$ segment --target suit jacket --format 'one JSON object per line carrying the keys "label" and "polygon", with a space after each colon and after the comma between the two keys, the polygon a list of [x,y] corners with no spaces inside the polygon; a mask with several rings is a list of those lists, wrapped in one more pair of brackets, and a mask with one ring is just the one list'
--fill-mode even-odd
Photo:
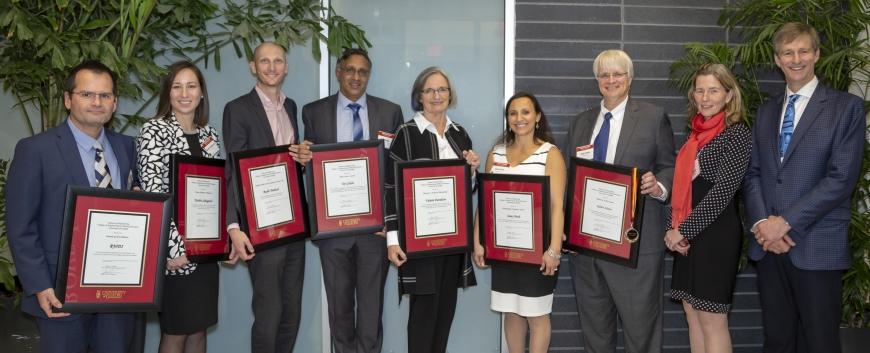
{"label": "suit jacket", "polygon": [[[788,234],[797,244],[788,253],[793,264],[799,268],[809,270],[833,270],[849,268],[850,260],[847,238],[850,215],[851,194],[858,180],[864,150],[865,116],[862,100],[854,95],[837,91],[819,83],[794,131],[791,141],[781,162],[779,156],[779,128],[784,99],[784,93],[768,101],[759,108],[752,136],[754,146],[744,184],[744,194],[748,225],[772,215],[779,215],[785,218],[792,228]],[[766,253],[755,241],[750,241],[749,255],[752,260],[760,260]]]}
{"label": "suit jacket", "polygon": [[[32,315],[45,318],[45,314],[38,305],[35,294],[45,289],[54,288],[67,189],[71,185],[88,186],[89,182],[73,135],[67,123],[63,122],[58,126],[37,135],[23,139],[17,143],[14,156],[9,171],[6,188],[7,213],[6,218],[9,242],[18,275],[25,293],[22,303],[22,310]],[[113,178],[113,185],[120,185],[120,189],[129,189],[134,176],[135,150],[132,138],[109,130],[104,131],[116,157],[120,174],[125,177]]]}
{"label": "suit jacket", "polygon": [[[654,172],[658,181],[668,189],[669,194],[672,189],[673,171],[675,160],[675,149],[670,121],[662,108],[629,98],[626,107],[617,146],[614,164],[635,167]],[[639,252],[643,254],[661,252],[665,249],[661,240],[665,232],[666,209],[664,203],[648,196],[645,200]],[[566,163],[570,167],[570,158],[575,155],[575,148],[590,144],[596,120],[600,112],[600,105],[581,114],[571,123],[563,150],[566,157]]]}
{"label": "suit jacket", "polygon": [[[266,113],[256,89],[252,89],[249,93],[239,97],[227,103],[224,109],[222,129],[227,156],[231,157],[231,153],[235,152],[276,146],[274,138]],[[226,171],[227,187],[227,212],[226,216],[228,224],[239,223],[239,216],[242,211],[239,205],[240,200],[235,179],[236,173],[234,163],[228,158]],[[296,103],[288,97],[284,101],[284,108],[288,115],[294,130],[294,140],[298,142],[299,131],[296,119],[297,109]]]}
{"label": "suit jacket", "polygon": [[[302,117],[305,128],[305,139],[317,144],[337,143],[336,131],[337,127],[337,109],[338,95],[334,94],[307,104],[302,108]],[[401,109],[396,103],[367,94],[367,113],[369,124],[369,140],[378,139],[378,131],[394,133],[403,122]]]}

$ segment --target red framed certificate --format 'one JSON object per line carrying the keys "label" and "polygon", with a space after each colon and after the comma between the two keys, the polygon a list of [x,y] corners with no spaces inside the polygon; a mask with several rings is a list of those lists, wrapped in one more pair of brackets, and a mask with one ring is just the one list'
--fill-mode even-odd
{"label": "red framed certificate", "polygon": [[166,260],[169,225],[172,209],[171,195],[162,193],[151,193],[76,186],[68,187],[58,263],[58,271],[54,291],[63,304],[62,309],[53,309],[59,312],[121,312],[158,311],[161,305],[162,287]]}
{"label": "red framed certificate", "polygon": [[170,160],[172,169],[170,175],[172,193],[174,197],[175,220],[176,226],[183,239],[188,259],[193,262],[207,262],[222,261],[228,258],[230,247],[228,235],[224,226],[226,222],[226,181],[224,160],[184,155],[171,155]]}
{"label": "red framed certificate", "polygon": [[424,160],[399,162],[396,166],[396,195],[400,245],[410,259],[432,256],[470,252],[472,248],[473,225],[471,196],[472,192],[470,168],[464,159],[448,159],[444,160]]}
{"label": "red framed certificate", "polygon": [[480,240],[485,250],[485,260],[490,261],[539,267],[542,263],[542,256],[548,247],[551,235],[549,176],[520,175],[480,173],[479,214]]}
{"label": "red framed certificate", "polygon": [[562,246],[580,253],[599,258],[636,269],[643,212],[644,196],[640,194],[638,178],[644,172],[636,168],[620,166],[572,157],[568,180],[565,231],[568,240]]}
{"label": "red framed certificate", "polygon": [[304,240],[308,236],[307,210],[301,190],[302,176],[299,165],[289,155],[287,145],[231,153],[236,170],[237,189],[240,194],[241,209],[240,226],[244,229],[256,251],[265,250],[296,241]]}
{"label": "red framed certificate", "polygon": [[313,212],[309,213],[312,240],[360,234],[370,234],[384,230],[383,204],[384,170],[383,162],[384,146],[380,140],[363,141],[316,145],[311,146],[312,159],[306,169],[308,199],[313,205]]}

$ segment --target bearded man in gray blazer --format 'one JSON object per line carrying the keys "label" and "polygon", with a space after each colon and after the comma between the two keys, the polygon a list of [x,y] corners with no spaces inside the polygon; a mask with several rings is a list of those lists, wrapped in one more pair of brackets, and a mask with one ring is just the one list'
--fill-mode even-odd
{"label": "bearded man in gray blazer", "polygon": [[598,55],[592,66],[603,98],[600,106],[582,113],[571,123],[563,150],[567,158],[573,155],[619,165],[636,167],[650,171],[643,175],[640,182],[641,193],[646,195],[637,268],[633,269],[584,255],[573,255],[570,259],[570,267],[586,350],[594,353],[615,352],[617,339],[617,315],[621,318],[626,351],[632,353],[657,353],[662,351],[662,312],[664,244],[660,241],[665,232],[665,205],[672,182],[675,153],[673,134],[669,120],[662,108],[629,98],[629,89],[634,76],[632,61],[625,52],[618,50],[606,50]]}
{"label": "bearded man in gray blazer", "polygon": [[[371,234],[319,240],[315,242],[319,249],[327,301],[333,351],[337,353],[355,352],[364,353],[381,351],[383,333],[382,324],[383,294],[388,266],[386,258],[386,242],[382,232]],[[347,49],[337,61],[335,74],[341,89],[335,94],[303,106],[302,116],[305,127],[305,139],[314,144],[321,144],[365,140],[383,139],[388,149],[394,133],[403,120],[401,109],[397,104],[367,94],[366,90],[372,67],[368,54],[363,49]]]}

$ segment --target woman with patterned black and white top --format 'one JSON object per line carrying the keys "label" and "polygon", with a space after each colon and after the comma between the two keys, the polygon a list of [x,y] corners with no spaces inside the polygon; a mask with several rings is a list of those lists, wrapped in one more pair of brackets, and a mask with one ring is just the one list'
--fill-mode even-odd
{"label": "woman with patterned black and white top", "polygon": [[[469,254],[454,254],[415,259],[409,259],[398,244],[398,229],[395,174],[391,171],[386,173],[386,219],[388,258],[398,269],[399,277],[398,287],[400,296],[408,294],[410,299],[407,329],[408,351],[416,353],[446,353],[450,330],[456,309],[458,288],[465,288],[476,284]],[[472,149],[472,142],[465,129],[447,116],[447,109],[455,105],[457,94],[445,71],[437,67],[428,67],[418,75],[412,87],[411,98],[412,108],[415,112],[414,117],[398,128],[388,151],[392,164],[404,161],[427,159],[464,159],[474,172],[479,164],[479,157]]]}
{"label": "woman with patterned black and white top", "polygon": [[[508,100],[505,110],[506,128],[499,144],[495,145],[489,155],[486,164],[486,172],[504,174],[547,175],[550,181],[550,197],[551,231],[549,247],[542,255],[542,266],[537,270],[525,267],[513,267],[509,265],[494,264],[492,276],[491,309],[504,313],[504,332],[510,353],[525,352],[525,335],[530,332],[529,353],[542,353],[548,351],[551,331],[550,320],[557,270],[560,263],[564,216],[562,207],[566,180],[566,169],[562,155],[552,142],[547,121],[538,101],[531,93],[519,92]],[[484,250],[479,240],[479,229],[475,226],[475,263],[484,268]]]}
{"label": "woman with patterned black and white top", "polygon": [[688,96],[692,130],[676,159],[672,196],[672,211],[664,241],[668,248],[678,254],[674,256],[671,298],[682,302],[689,328],[691,352],[730,352],[732,348],[726,315],[730,309],[742,242],[742,226],[738,211],[736,197],[748,165],[751,147],[751,131],[743,121],[745,116],[738,85],[728,68],[721,64],[706,64],[696,72]]}
{"label": "woman with patterned black and white top", "polygon": [[[216,130],[208,125],[208,97],[205,82],[199,69],[191,62],[183,61],[172,64],[168,69],[169,73],[162,82],[156,118],[150,120],[144,124],[137,139],[138,167],[144,191],[170,193],[170,155],[175,154],[220,158],[220,147]],[[169,254],[160,321],[162,334],[159,349],[160,353],[199,353],[206,351],[206,329],[217,322],[218,270],[217,263],[192,263],[187,260],[184,243],[173,220],[170,225],[169,240]]]}

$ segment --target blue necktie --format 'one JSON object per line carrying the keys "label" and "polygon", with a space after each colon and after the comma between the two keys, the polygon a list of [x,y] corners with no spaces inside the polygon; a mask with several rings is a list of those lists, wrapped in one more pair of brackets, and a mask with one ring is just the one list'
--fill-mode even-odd
{"label": "blue necktie", "polygon": [[95,141],[93,147],[95,151],[94,167],[95,171],[96,186],[102,188],[112,188],[112,183],[111,185],[112,178],[105,160],[102,146],[99,141]]}
{"label": "blue necktie", "polygon": [[602,162],[606,162],[608,144],[610,129],[610,121],[613,115],[609,112],[604,115],[604,120],[598,134],[595,139],[593,143],[593,160]]}
{"label": "blue necktie", "polygon": [[783,158],[790,142],[794,129],[795,107],[795,102],[799,96],[798,94],[794,94],[789,97],[782,123],[780,135],[780,157]]}
{"label": "blue necktie", "polygon": [[354,103],[350,103],[347,107],[353,110],[353,141],[360,141],[364,139],[363,130],[361,119],[359,112],[361,105]]}

